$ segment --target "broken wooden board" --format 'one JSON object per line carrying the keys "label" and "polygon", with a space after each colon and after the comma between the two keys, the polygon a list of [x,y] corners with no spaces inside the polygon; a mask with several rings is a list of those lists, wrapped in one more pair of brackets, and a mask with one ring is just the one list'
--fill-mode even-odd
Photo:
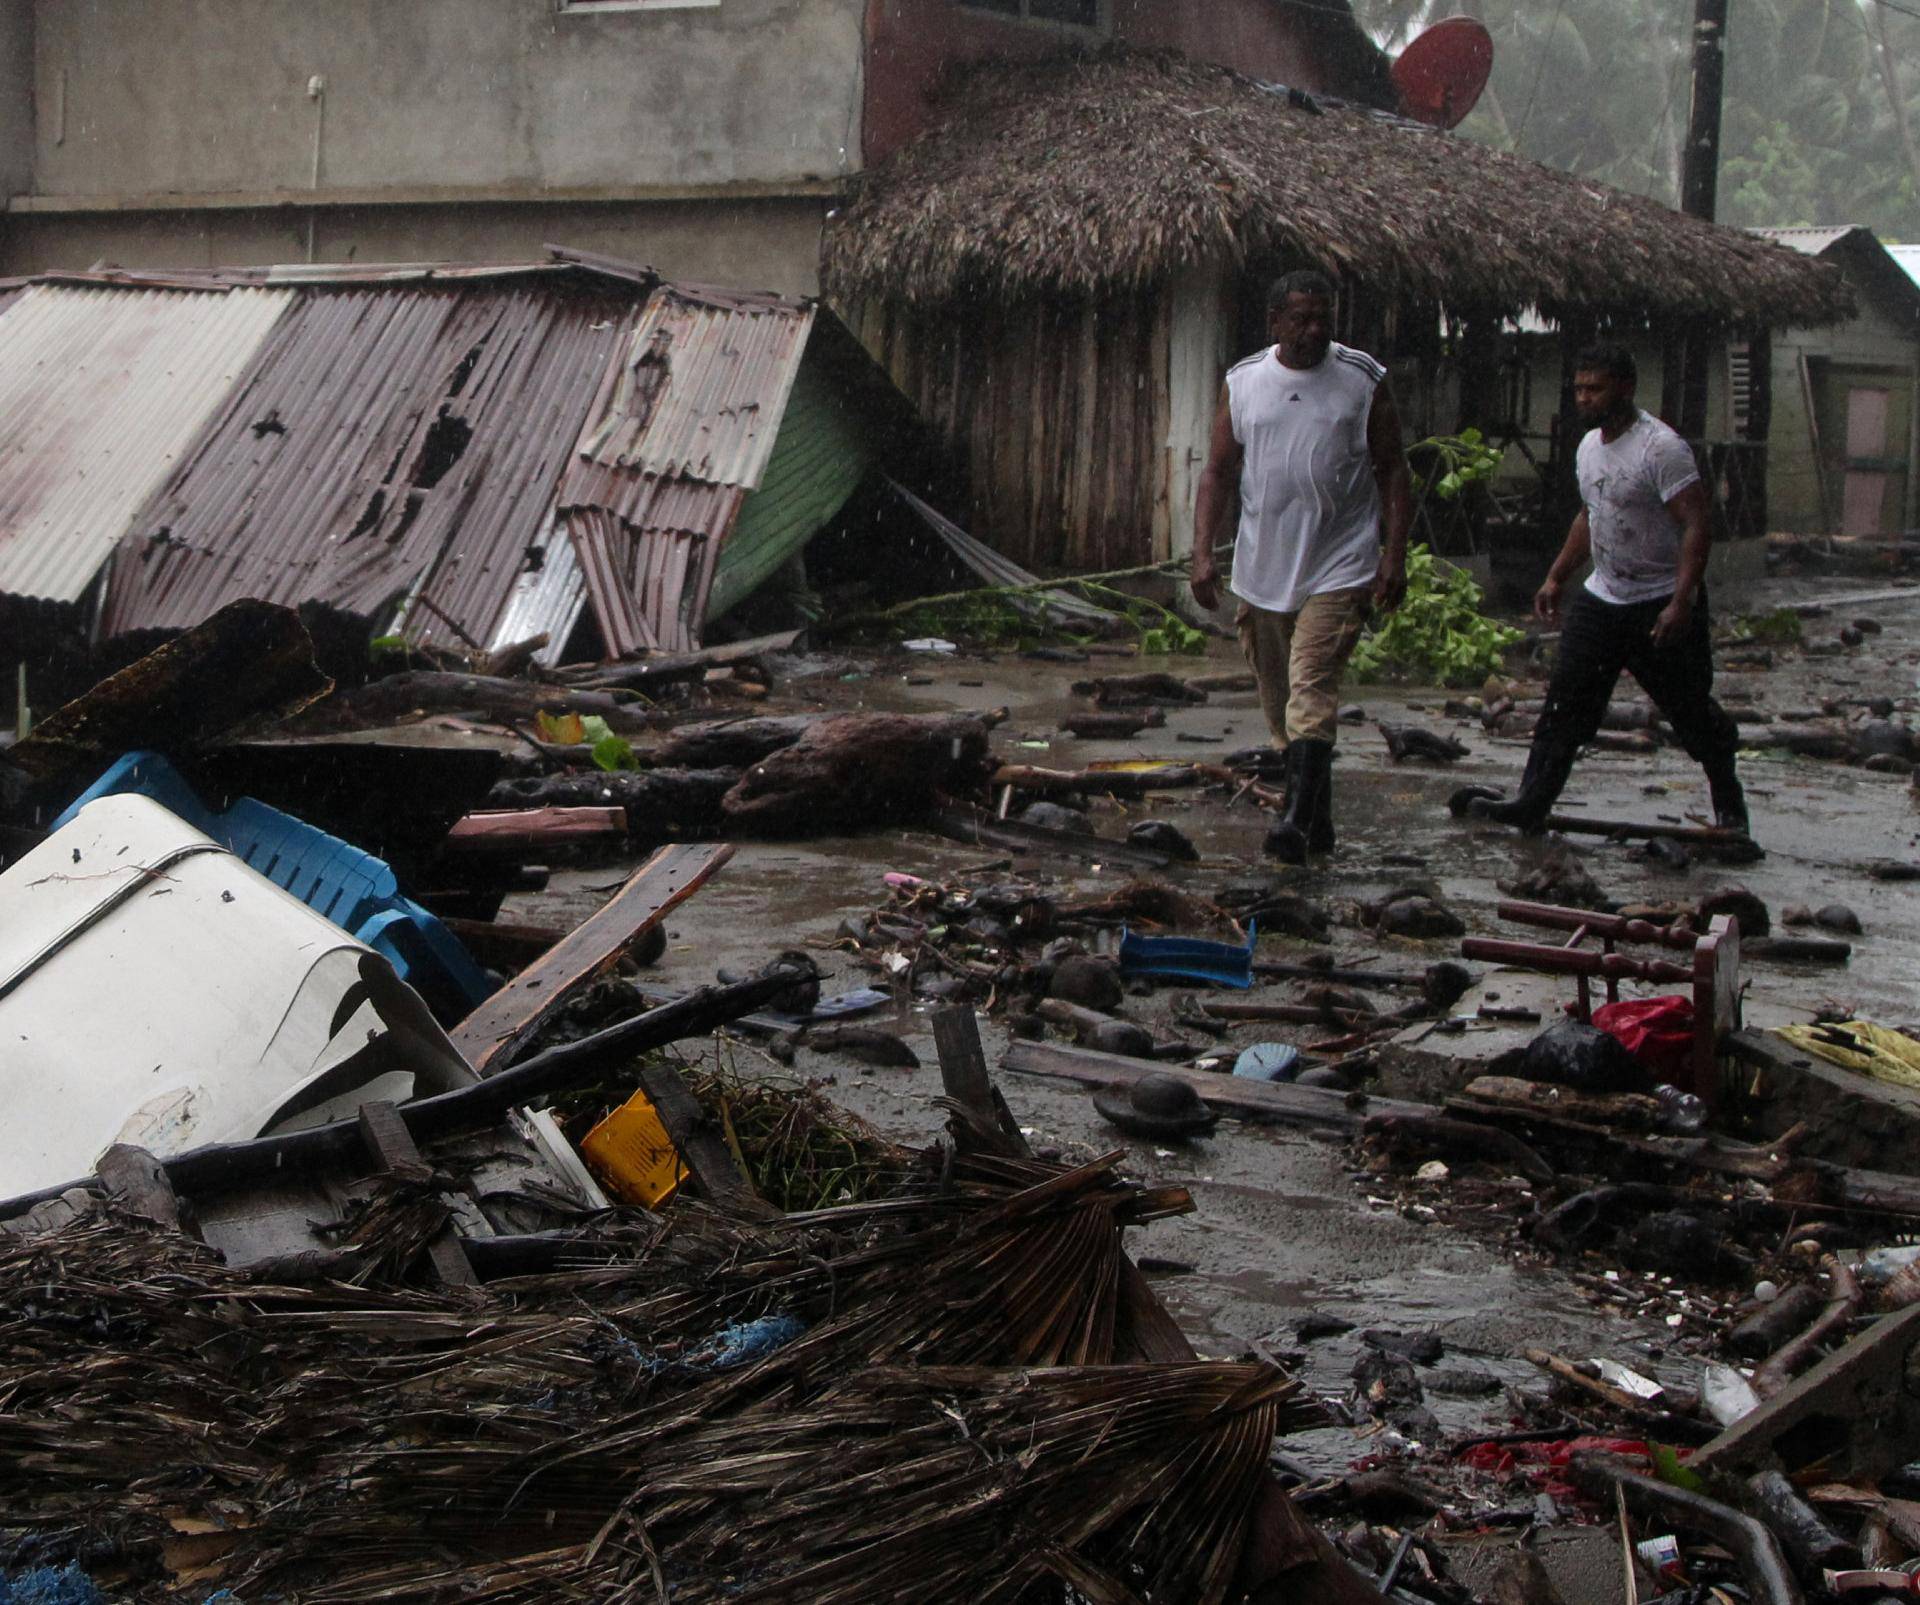
{"label": "broken wooden board", "polygon": [[627,833],[627,811],[621,806],[549,806],[528,809],[480,811],[468,814],[455,823],[446,837],[447,850],[471,852],[518,852],[596,840],[624,840]]}
{"label": "broken wooden board", "polygon": [[[1728,1428],[1699,1451],[1691,1463],[1700,1469],[1735,1470],[1782,1460],[1789,1472],[1818,1457],[1828,1480],[1869,1483],[1909,1459],[1920,1417],[1909,1379],[1920,1356],[1920,1304],[1883,1317]],[[1778,1447],[1790,1437],[1798,1453]]]}
{"label": "broken wooden board", "polygon": [[451,1034],[455,1045],[482,1076],[506,1068],[522,1045],[563,1002],[610,969],[637,939],[658,924],[666,914],[698,890],[734,856],[732,844],[689,844],[664,847],[647,860],[600,911],[497,992],[457,1026]]}
{"label": "broken wooden board", "polygon": [[316,666],[310,635],[292,609],[252,600],[235,601],[46,716],[27,737],[8,749],[7,761],[43,785],[63,792],[63,802],[126,752],[146,748],[174,756],[295,714],[333,690],[333,682]]}
{"label": "broken wooden board", "polygon": [[1370,1115],[1389,1114],[1432,1116],[1439,1112],[1424,1104],[1257,1080],[1134,1059],[1048,1042],[1014,1041],[1000,1062],[1003,1070],[1072,1081],[1095,1088],[1127,1087],[1147,1074],[1169,1074],[1189,1083],[1209,1106],[1248,1118],[1353,1131]]}
{"label": "broken wooden board", "polygon": [[640,1068],[641,1084],[687,1170],[704,1197],[712,1203],[745,1218],[772,1219],[781,1213],[761,1196],[739,1162],[720,1122],[714,1119],[671,1064],[658,1060]]}

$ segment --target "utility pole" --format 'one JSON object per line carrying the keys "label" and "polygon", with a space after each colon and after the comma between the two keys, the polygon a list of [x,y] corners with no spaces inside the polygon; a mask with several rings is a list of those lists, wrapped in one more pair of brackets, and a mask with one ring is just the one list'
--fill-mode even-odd
{"label": "utility pole", "polygon": [[[1712,222],[1716,208],[1728,6],[1728,0],[1695,0],[1691,72],[1692,91],[1687,140],[1682,161],[1681,208],[1686,213]],[[1706,435],[1709,363],[1713,347],[1722,331],[1696,326],[1688,332],[1678,425],[1681,434],[1693,442]]]}

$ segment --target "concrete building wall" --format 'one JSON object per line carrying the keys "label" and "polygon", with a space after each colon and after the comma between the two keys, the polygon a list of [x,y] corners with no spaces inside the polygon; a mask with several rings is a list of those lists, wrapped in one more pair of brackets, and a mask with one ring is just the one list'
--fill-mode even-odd
{"label": "concrete building wall", "polygon": [[[716,5],[598,11],[558,9],[552,0],[39,0],[34,48],[41,106],[57,91],[64,99],[64,130],[43,114],[37,121],[35,191],[47,195],[86,196],[296,190],[312,187],[317,145],[321,188],[436,186],[503,190],[608,185],[698,185],[837,176],[856,162],[862,34],[860,0],[722,0]],[[317,75],[325,94],[307,93]]]}
{"label": "concrete building wall", "polygon": [[151,269],[278,264],[307,260],[309,219],[313,230],[313,260],[380,262],[436,260],[499,261],[539,259],[550,243],[653,266],[670,277],[797,294],[817,292],[820,230],[827,200],[804,197],[717,201],[350,206],[326,208],[234,209],[15,216],[0,237],[0,273],[86,268],[96,263]]}
{"label": "concrete building wall", "polygon": [[841,177],[858,165],[866,0],[698,0],[589,9],[554,0],[0,0],[0,186],[11,198],[0,258],[11,273],[105,262],[137,267],[327,261],[527,259],[550,242],[647,261],[668,274],[804,293],[817,288],[819,223]]}
{"label": "concrete building wall", "polygon": [[34,0],[0,0],[0,197],[28,188],[32,176],[35,103],[33,73],[34,51]]}

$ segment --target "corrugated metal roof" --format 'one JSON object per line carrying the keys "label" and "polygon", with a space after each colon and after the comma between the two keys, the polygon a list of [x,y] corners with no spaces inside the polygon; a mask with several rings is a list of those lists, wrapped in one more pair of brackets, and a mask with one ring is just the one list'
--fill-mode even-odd
{"label": "corrugated metal roof", "polygon": [[289,291],[258,289],[188,292],[85,289],[36,284],[18,293],[0,320],[0,591],[64,601],[76,600],[85,592],[137,508],[172,468],[292,301]]}
{"label": "corrugated metal roof", "polygon": [[719,551],[746,494],[761,482],[816,318],[813,303],[662,285],[601,385],[559,494],[559,505],[586,579],[587,592],[609,652],[622,654],[643,648],[681,651],[697,644]]}
{"label": "corrugated metal roof", "polygon": [[314,597],[357,612],[376,613],[403,596],[417,597],[408,634],[487,641],[548,519],[568,446],[576,439],[594,389],[638,311],[638,290],[591,297],[524,284],[482,281],[458,288],[419,284],[307,291],[286,317],[184,463],[142,511],[116,560],[103,621],[107,632],[189,625],[238,596],[292,603]]}
{"label": "corrugated metal roof", "polygon": [[1867,232],[1861,224],[1815,227],[1753,227],[1749,232],[1787,246],[1807,256],[1818,257],[1834,244],[1857,231]]}
{"label": "corrugated metal roof", "polygon": [[[560,251],[546,264],[267,267],[143,274],[108,271],[1,284],[0,375],[0,591],[49,573],[77,597],[113,552],[101,623],[106,633],[192,625],[232,599],[319,600],[381,618],[397,607],[410,635],[496,645],[548,630],[554,652],[589,601],[612,651],[697,645],[721,548],[767,467],[811,337],[821,328],[858,354],[858,373],[835,359],[833,379],[861,409],[902,402],[858,345],[810,300],[661,281],[651,270]],[[4,520],[51,505],[64,522]]]}

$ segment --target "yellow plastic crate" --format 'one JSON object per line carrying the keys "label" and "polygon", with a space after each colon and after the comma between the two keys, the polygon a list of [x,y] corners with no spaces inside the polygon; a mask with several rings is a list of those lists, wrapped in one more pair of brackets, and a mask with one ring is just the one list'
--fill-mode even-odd
{"label": "yellow plastic crate", "polygon": [[581,1143],[582,1154],[606,1189],[622,1201],[653,1210],[671,1199],[687,1172],[652,1102],[642,1093],[638,1093],[594,1127]]}

